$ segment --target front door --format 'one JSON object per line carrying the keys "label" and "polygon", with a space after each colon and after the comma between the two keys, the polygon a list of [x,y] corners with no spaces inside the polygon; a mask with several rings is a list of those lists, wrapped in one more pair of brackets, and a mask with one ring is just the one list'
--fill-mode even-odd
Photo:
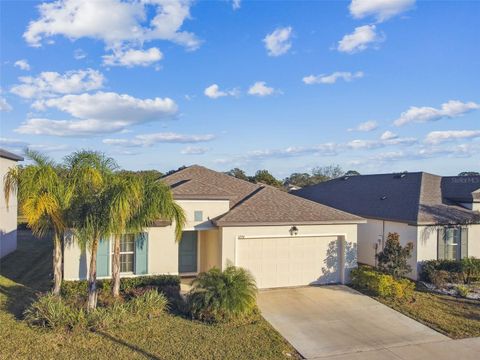
{"label": "front door", "polygon": [[193,273],[197,272],[197,254],[198,248],[197,235],[197,231],[184,231],[179,246],[179,273]]}

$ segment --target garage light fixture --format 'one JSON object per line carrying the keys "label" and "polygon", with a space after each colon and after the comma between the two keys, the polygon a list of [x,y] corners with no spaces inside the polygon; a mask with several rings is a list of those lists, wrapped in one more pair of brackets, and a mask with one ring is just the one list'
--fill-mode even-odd
{"label": "garage light fixture", "polygon": [[298,229],[295,225],[291,227],[289,231],[291,236],[296,236],[298,233]]}

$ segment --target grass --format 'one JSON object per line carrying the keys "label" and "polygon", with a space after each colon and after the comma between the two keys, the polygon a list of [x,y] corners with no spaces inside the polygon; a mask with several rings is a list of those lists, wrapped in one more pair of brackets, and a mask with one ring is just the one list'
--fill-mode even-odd
{"label": "grass", "polygon": [[373,297],[378,301],[452,338],[456,339],[480,336],[480,301],[453,297],[454,296],[442,295],[418,289],[414,291],[414,297],[412,302],[401,302],[377,297]]}
{"label": "grass", "polygon": [[36,292],[49,290],[49,284],[52,248],[48,240],[34,239],[27,231],[19,231],[19,250],[0,261],[0,358],[31,359],[58,358],[66,359],[89,358],[108,359],[113,357],[123,359],[243,359],[264,359],[301,358],[292,347],[259,315],[253,323],[246,325],[230,324],[210,325],[169,314],[150,320],[140,320],[115,327],[108,330],[95,332],[84,330],[69,331],[61,330],[47,330],[28,326],[21,318],[23,311],[31,302]]}

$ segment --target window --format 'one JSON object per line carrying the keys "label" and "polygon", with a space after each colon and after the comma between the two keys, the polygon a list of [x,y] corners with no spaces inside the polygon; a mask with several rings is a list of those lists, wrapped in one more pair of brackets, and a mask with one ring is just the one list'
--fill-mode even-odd
{"label": "window", "polygon": [[468,256],[468,252],[467,245],[468,245],[467,230],[466,228],[456,227],[446,227],[439,230],[438,233],[438,259],[453,260],[460,260],[460,259]]}
{"label": "window", "polygon": [[123,234],[120,239],[120,273],[132,273],[134,270],[134,266],[135,244],[135,234]]}
{"label": "window", "polygon": [[199,221],[203,221],[203,211],[199,211],[198,210],[194,211],[194,221],[199,222]]}

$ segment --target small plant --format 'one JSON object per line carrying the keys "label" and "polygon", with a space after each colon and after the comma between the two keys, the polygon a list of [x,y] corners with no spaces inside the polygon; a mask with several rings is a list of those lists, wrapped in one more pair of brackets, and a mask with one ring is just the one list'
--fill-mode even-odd
{"label": "small plant", "polygon": [[192,316],[197,319],[208,322],[217,322],[233,320],[248,317],[254,313],[256,306],[256,296],[257,288],[254,280],[251,274],[245,269],[231,266],[223,271],[214,268],[205,273],[201,273],[193,283],[193,287],[188,297],[188,301]]}
{"label": "small plant", "polygon": [[165,295],[162,294],[153,289],[151,289],[134,298],[129,302],[129,306],[132,313],[139,315],[157,316],[169,309],[168,308],[168,301]]}
{"label": "small plant", "polygon": [[397,279],[408,274],[412,269],[408,262],[412,255],[413,247],[413,243],[408,243],[404,248],[400,244],[399,233],[389,233],[386,242],[384,249],[379,253],[377,254],[378,264],[378,269],[381,271],[391,275]]}
{"label": "small plant", "polygon": [[450,273],[444,270],[433,270],[429,275],[432,284],[437,288],[442,288],[446,286],[450,279]]}
{"label": "small plant", "polygon": [[456,288],[457,292],[460,297],[466,298],[469,293],[469,288],[467,286],[463,285],[458,285]]}

